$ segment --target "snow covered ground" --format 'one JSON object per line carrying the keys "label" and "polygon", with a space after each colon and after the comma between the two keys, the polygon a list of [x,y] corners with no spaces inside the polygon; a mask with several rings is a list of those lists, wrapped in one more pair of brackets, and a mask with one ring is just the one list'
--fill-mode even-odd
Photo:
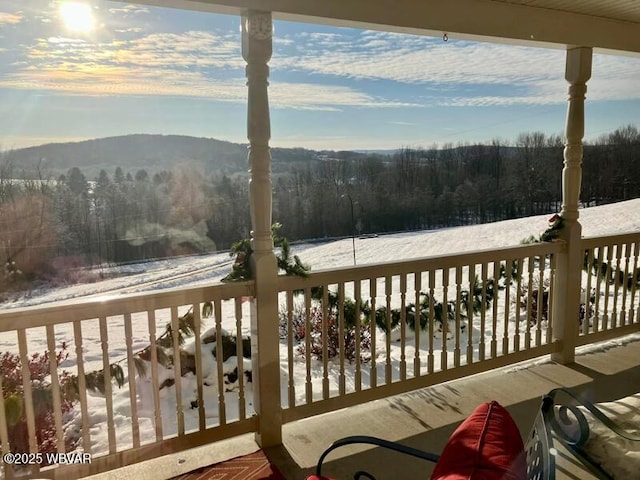
{"label": "snow covered ground", "polygon": [[[16,297],[0,306],[0,311],[36,305],[47,306],[72,299],[93,296],[115,295],[177,287],[191,287],[216,282],[231,270],[230,256],[225,253],[159,261],[102,269],[108,280],[80,285],[72,285],[53,289],[41,288]],[[420,257],[517,245],[525,237],[539,234],[546,229],[548,215],[487,224],[438,230],[387,235],[355,240],[357,265],[404,260]],[[584,236],[608,235],[640,231],[640,199],[580,210]],[[312,267],[312,271],[353,265],[352,239],[347,239],[321,244],[296,245],[292,251]],[[89,419],[93,455],[109,452],[106,402],[102,395],[90,392],[88,396]],[[113,387],[113,408],[118,450],[131,447],[133,440],[129,389],[126,382],[123,388]],[[152,385],[148,379],[136,378],[138,421],[142,443],[154,441],[156,433]],[[98,320],[83,321],[83,354],[86,371],[102,368],[102,349]],[[177,428],[175,387],[161,389],[160,398],[164,435],[176,434]],[[109,351],[111,362],[127,357],[122,319],[109,318]],[[196,386],[195,377],[182,378],[183,404],[186,431],[198,428],[198,409],[190,408]],[[148,344],[147,318],[145,312],[133,315],[133,351],[140,350]],[[219,422],[217,381],[212,381],[213,385],[205,388],[205,409],[207,426]],[[72,324],[56,326],[56,342],[68,342],[72,354],[62,367],[73,372],[75,368]],[[293,382],[296,387],[296,403],[304,401],[306,370],[304,362],[295,365]],[[46,350],[46,337],[42,328],[28,330],[29,353]],[[238,395],[236,391],[224,393],[227,422],[238,416]],[[287,344],[283,341],[281,346],[282,396],[285,406],[287,402]],[[0,350],[17,351],[16,333],[12,332],[0,333]],[[322,392],[322,364],[316,362],[311,373],[314,396]],[[233,309],[231,305],[223,310],[222,326],[234,333],[236,324]],[[170,318],[170,312],[159,310],[156,315],[159,335]],[[331,395],[335,395],[338,387],[336,381],[339,365],[330,363]],[[248,333],[250,304],[242,304],[243,333]],[[347,389],[353,388],[354,374],[351,366],[346,365]],[[396,369],[400,356],[399,347],[394,346],[390,356]],[[251,388],[248,384],[245,394],[249,416],[252,401]],[[77,431],[82,424],[79,414],[69,422]],[[238,361],[233,356],[225,365],[225,371],[231,371]],[[214,326],[213,318],[204,318],[203,330]],[[384,338],[380,331],[377,344],[384,351]],[[434,342],[436,359],[443,344]],[[161,369],[161,380],[172,376]],[[409,360],[413,352],[409,346],[405,354]],[[368,372],[364,371],[363,383],[368,384]],[[384,379],[384,368],[379,368],[379,375]],[[182,307],[179,314],[183,314],[188,307]],[[475,328],[472,335],[480,335]]]}

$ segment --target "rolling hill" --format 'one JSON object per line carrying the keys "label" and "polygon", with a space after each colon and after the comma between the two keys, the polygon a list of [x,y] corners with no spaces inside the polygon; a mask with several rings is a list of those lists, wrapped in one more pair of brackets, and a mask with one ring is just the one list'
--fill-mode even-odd
{"label": "rolling hill", "polygon": [[[70,143],[54,143],[14,150],[2,154],[12,162],[18,173],[32,171],[39,163],[46,171],[56,174],[66,173],[71,167],[79,167],[88,178],[96,177],[101,169],[111,172],[119,166],[130,173],[142,168],[151,173],[163,170],[169,170],[178,164],[193,164],[204,167],[207,172],[217,171],[227,173],[246,172],[248,167],[247,158],[247,144],[240,144],[214,139],[175,135],[134,134],[124,136],[110,137]],[[299,148],[291,149],[273,148],[272,153],[275,172],[291,162],[314,160],[316,152]]]}

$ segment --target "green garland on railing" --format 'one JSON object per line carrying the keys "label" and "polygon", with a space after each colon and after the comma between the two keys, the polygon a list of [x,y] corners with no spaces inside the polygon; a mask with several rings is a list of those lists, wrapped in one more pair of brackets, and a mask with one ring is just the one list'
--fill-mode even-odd
{"label": "green garland on railing", "polygon": [[[472,311],[475,315],[487,310],[497,295],[497,290],[503,289],[493,278],[487,279],[484,287],[476,275],[472,291],[462,290],[460,294],[460,301],[451,300],[447,302],[446,315],[446,320],[451,322],[459,318],[464,322],[468,317],[469,296],[472,296],[471,305]],[[369,302],[361,299],[359,309],[365,324],[370,323],[373,318],[378,328],[385,332],[396,329],[400,324],[402,319],[402,308],[389,309],[389,322],[387,322],[387,306],[380,307],[372,314]],[[420,292],[421,301],[418,308],[419,328],[424,331],[428,325],[432,300],[434,320],[443,326],[445,320],[445,308],[443,303],[435,298],[431,299],[429,293]],[[342,302],[344,323],[349,329],[356,325],[356,303],[353,299],[346,297]],[[415,303],[410,303],[405,306],[405,322],[413,332],[416,328],[416,308]],[[339,310],[339,295],[335,292],[327,291],[328,309],[336,315]],[[311,298],[322,303],[324,296],[323,287],[312,287],[311,292]],[[507,275],[506,264],[500,264],[499,279],[506,279]],[[518,261],[512,262],[511,279],[518,275]]]}
{"label": "green garland on railing", "polygon": [[[271,228],[274,245],[274,247],[281,249],[276,255],[278,269],[282,271],[287,275],[294,275],[302,277],[308,277],[310,269],[308,265],[302,263],[300,259],[297,255],[291,256],[291,248],[286,238],[279,235],[278,231],[283,226],[279,223],[274,223]],[[237,257],[233,265],[231,272],[220,281],[224,282],[233,282],[250,280],[254,279],[254,273],[251,267],[251,257],[253,253],[250,238],[246,238],[234,243],[231,247],[229,255]]]}
{"label": "green garland on railing", "polygon": [[537,237],[531,235],[521,240],[520,244],[529,244],[547,242],[551,242],[559,238],[561,232],[565,225],[563,217],[559,214],[555,214],[548,219],[548,228]]}
{"label": "green garland on railing", "polygon": [[[585,250],[584,255],[583,270],[587,273],[596,277],[610,284],[625,288],[629,291],[635,288],[640,288],[640,267],[628,274],[621,270],[613,267],[607,262],[594,258],[590,262],[589,257],[589,250]],[[547,242],[553,241],[559,237],[561,232],[565,225],[563,217],[559,214],[555,214],[548,219],[549,226],[538,238],[530,236],[522,240],[520,244],[525,244]]]}

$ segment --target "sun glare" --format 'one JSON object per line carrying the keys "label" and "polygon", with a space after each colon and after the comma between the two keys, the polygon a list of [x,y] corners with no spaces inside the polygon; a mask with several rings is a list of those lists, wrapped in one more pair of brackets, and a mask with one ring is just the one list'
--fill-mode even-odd
{"label": "sun glare", "polygon": [[65,2],[60,4],[59,10],[63,23],[68,30],[81,33],[93,30],[95,26],[95,21],[91,7],[88,3],[74,2]]}

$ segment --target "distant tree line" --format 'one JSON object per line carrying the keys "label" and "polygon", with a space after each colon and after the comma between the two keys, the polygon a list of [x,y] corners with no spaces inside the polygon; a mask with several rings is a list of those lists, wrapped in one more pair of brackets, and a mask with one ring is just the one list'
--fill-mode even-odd
{"label": "distant tree line", "polygon": [[[321,164],[297,169],[275,180],[274,201],[274,218],[283,224],[282,233],[293,239],[435,228],[491,222],[559,211],[562,199],[563,138],[537,132],[521,134],[512,145],[496,139],[487,144],[467,145],[445,145],[441,148],[423,149],[404,148],[393,156],[355,159],[326,157]],[[584,146],[581,201],[585,207],[640,197],[640,133],[635,126],[627,126]]]}
{"label": "distant tree line", "polygon": [[[513,144],[498,140],[485,144],[445,145],[440,148],[421,149],[405,148],[390,156],[327,152],[313,161],[274,173],[274,221],[282,223],[281,234],[292,240],[435,228],[490,222],[559,211],[562,198],[563,139],[537,132],[521,134]],[[228,249],[234,241],[248,236],[250,221],[247,175],[210,174],[185,166],[151,175],[144,169],[129,173],[117,166],[89,180],[77,166],[58,178],[52,178],[43,171],[22,173],[6,154],[0,158],[0,260],[4,266],[4,281],[41,276],[71,267],[106,262],[122,262],[200,252]],[[583,205],[595,205],[640,197],[640,133],[636,126],[625,126],[585,146],[581,198]]]}

